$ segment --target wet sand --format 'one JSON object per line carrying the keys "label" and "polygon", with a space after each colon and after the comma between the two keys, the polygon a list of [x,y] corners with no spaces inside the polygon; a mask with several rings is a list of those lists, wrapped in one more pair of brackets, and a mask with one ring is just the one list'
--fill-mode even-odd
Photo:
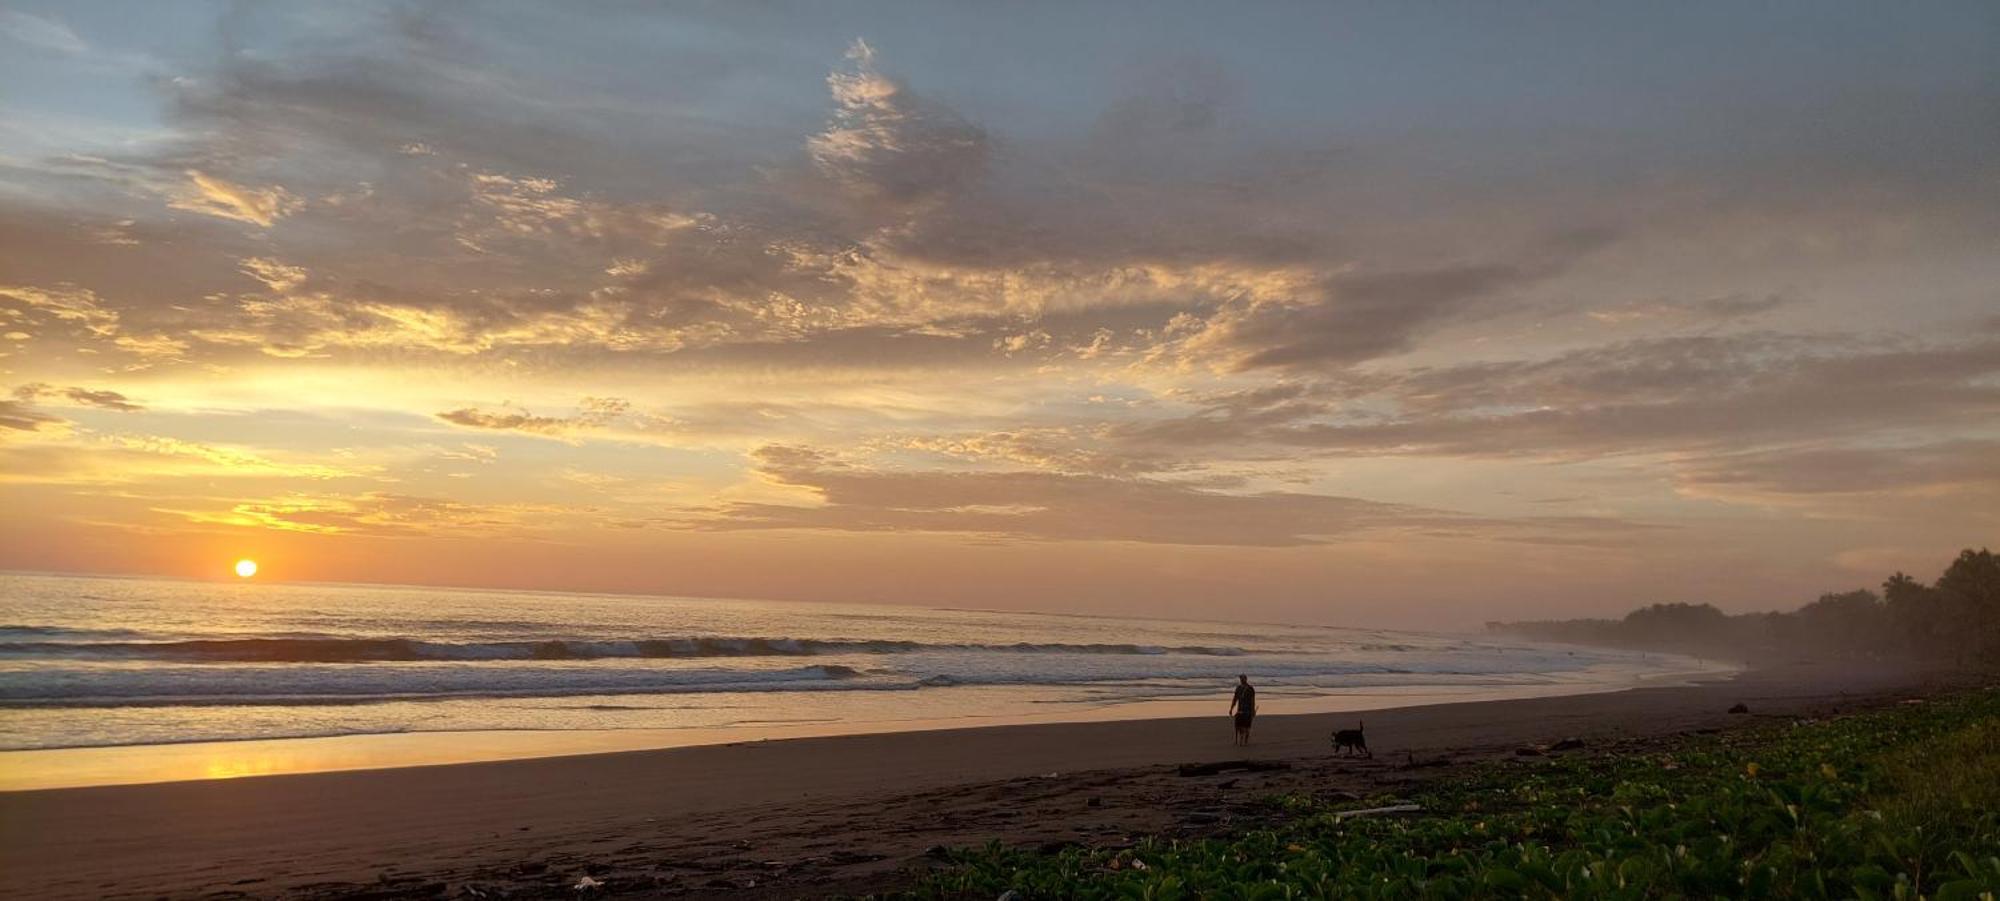
{"label": "wet sand", "polygon": [[[1726,728],[1769,716],[1810,716],[1932,691],[1935,681],[1887,669],[1787,667],[1746,672],[1724,681],[1579,696],[1403,707],[1364,713],[1373,760],[1330,756],[1326,733],[1357,718],[1349,713],[1261,717],[1250,749],[1232,747],[1223,694],[1212,717],[1002,727],[814,738],[496,762],[139,785],[0,793],[0,896],[64,898],[253,897],[575,897],[570,887],[587,874],[609,891],[664,896],[798,897],[892,887],[934,847],[1000,842],[1118,844],[1140,835],[1219,829],[1257,816],[1253,799],[1277,791],[1382,792],[1531,744],[1575,736],[1596,752],[1694,730]],[[1284,762],[1284,769],[1182,777],[1175,765],[1243,759]],[[1725,713],[1739,701],[1750,706],[1750,717]]]}
{"label": "wet sand", "polygon": [[[1039,716],[970,714],[941,719],[846,720],[674,729],[633,729],[436,731],[10,751],[0,752],[0,792],[467,763],[879,733],[905,733],[1001,726],[1205,717],[1216,710],[1213,698],[1201,700],[1154,700],[1090,706],[1057,704]],[[1704,668],[1596,678],[1547,677],[1536,681],[1471,684],[1372,686],[1336,694],[1297,696],[1269,691],[1264,695],[1266,713],[1337,713],[1421,705],[1573,695],[1623,690],[1644,685],[1685,682],[1735,672],[1733,667],[1709,665]]]}

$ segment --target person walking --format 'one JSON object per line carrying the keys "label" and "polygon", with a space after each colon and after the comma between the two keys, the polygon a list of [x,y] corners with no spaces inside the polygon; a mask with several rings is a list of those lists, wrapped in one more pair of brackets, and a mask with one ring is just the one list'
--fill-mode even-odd
{"label": "person walking", "polygon": [[1234,721],[1236,739],[1235,743],[1239,746],[1247,746],[1250,741],[1250,733],[1256,710],[1256,692],[1254,687],[1250,684],[1246,675],[1239,675],[1239,683],[1235,688],[1230,707],[1230,711]]}

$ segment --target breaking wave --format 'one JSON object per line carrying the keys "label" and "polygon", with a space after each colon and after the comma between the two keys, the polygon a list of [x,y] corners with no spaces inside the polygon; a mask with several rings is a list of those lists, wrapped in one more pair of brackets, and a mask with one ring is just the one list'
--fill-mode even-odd
{"label": "breaking wave", "polygon": [[1241,656],[1252,652],[1233,647],[1041,643],[991,644],[936,644],[902,641],[733,637],[683,637],[629,640],[526,640],[459,643],[400,638],[258,638],[163,641],[64,641],[0,642],[0,655],[73,658],[82,657],[224,663],[344,663],[348,662],[576,660],[652,658],[804,657],[839,654],[899,654],[929,651],[1068,654]]}
{"label": "breaking wave", "polygon": [[579,671],[555,675],[521,670],[498,673],[443,669],[414,673],[378,668],[355,668],[332,671],[262,668],[250,680],[240,674],[211,668],[185,668],[140,674],[113,671],[76,674],[60,684],[16,687],[0,682],[0,709],[47,707],[132,707],[265,705],[312,706],[483,698],[527,698],[605,695],[842,690],[908,690],[915,687],[906,681],[870,679],[851,667],[836,665],[816,665],[772,670],[701,669],[664,672],[653,670]]}

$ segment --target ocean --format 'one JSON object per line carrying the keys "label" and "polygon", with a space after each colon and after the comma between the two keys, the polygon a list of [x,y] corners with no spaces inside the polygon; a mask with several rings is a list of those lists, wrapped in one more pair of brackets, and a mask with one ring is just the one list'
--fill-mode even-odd
{"label": "ocean", "polygon": [[804,726],[820,732],[881,731],[898,725],[1139,717],[1225,710],[1236,674],[1251,676],[1265,713],[1361,708],[1399,703],[1607,690],[1694,666],[1682,659],[1469,636],[1294,625],[1254,625],[906,607],[428,588],[0,574],[0,751],[428,732],[735,729]]}

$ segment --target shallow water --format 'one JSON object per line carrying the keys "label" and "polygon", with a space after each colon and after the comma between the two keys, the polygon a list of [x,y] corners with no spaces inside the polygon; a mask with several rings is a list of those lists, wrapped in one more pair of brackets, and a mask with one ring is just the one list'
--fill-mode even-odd
{"label": "shallow water", "polygon": [[1261,710],[1352,709],[1368,699],[1486,697],[1601,690],[1691,668],[1689,660],[1483,638],[1308,626],[1247,625],[871,606],[369,586],[205,582],[12,574],[0,576],[0,749],[37,749],[426,732],[664,730],[878,731],[898,724],[1108,718],[1186,713],[1198,701],[1225,707],[1235,673],[1247,673],[1260,686]]}

